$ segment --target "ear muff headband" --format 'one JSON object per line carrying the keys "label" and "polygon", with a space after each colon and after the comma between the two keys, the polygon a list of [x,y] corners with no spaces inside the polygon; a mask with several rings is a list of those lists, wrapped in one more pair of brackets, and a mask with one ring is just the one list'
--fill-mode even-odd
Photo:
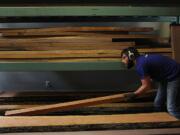
{"label": "ear muff headband", "polygon": [[134,56],[134,53],[130,51],[128,51],[128,56],[130,60],[133,60]]}

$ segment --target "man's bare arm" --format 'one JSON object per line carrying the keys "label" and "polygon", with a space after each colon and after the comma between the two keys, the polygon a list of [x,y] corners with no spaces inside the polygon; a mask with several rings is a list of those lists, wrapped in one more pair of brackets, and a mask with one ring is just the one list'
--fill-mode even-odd
{"label": "man's bare arm", "polygon": [[141,80],[142,85],[134,92],[136,94],[134,95],[138,95],[137,96],[142,94],[148,90],[151,89],[151,78],[148,76],[145,77],[145,78]]}

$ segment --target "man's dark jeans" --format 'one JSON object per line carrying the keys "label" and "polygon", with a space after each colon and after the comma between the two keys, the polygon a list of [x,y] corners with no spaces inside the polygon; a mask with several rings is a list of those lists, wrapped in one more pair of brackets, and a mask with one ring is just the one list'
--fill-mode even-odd
{"label": "man's dark jeans", "polygon": [[166,107],[168,112],[172,115],[179,119],[180,119],[180,77],[179,77],[174,80],[169,82],[163,81],[159,83],[159,86],[156,97],[154,101],[154,106],[158,109],[160,110],[161,109],[165,107]]}

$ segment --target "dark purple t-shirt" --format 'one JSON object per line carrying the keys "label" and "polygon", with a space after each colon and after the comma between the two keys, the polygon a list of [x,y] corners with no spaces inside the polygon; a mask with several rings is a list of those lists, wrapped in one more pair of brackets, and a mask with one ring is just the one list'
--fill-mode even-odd
{"label": "dark purple t-shirt", "polygon": [[172,59],[168,57],[156,54],[146,54],[148,55],[143,55],[139,56],[136,60],[136,70],[142,80],[145,76],[149,76],[153,79],[157,81],[171,81],[175,79],[176,77],[180,76],[180,64],[175,61]]}

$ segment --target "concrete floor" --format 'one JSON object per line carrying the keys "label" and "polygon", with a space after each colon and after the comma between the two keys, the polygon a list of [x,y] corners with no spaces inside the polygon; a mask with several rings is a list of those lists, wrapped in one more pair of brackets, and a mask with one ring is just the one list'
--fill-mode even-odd
{"label": "concrete floor", "polygon": [[174,135],[179,135],[180,133],[180,128],[172,128],[168,129],[151,129],[135,130],[116,130],[100,131],[82,131],[66,132],[43,132],[35,133],[37,132],[31,133],[5,133],[2,135],[121,135],[119,134],[128,135],[132,134],[135,135],[171,135],[169,134]]}

